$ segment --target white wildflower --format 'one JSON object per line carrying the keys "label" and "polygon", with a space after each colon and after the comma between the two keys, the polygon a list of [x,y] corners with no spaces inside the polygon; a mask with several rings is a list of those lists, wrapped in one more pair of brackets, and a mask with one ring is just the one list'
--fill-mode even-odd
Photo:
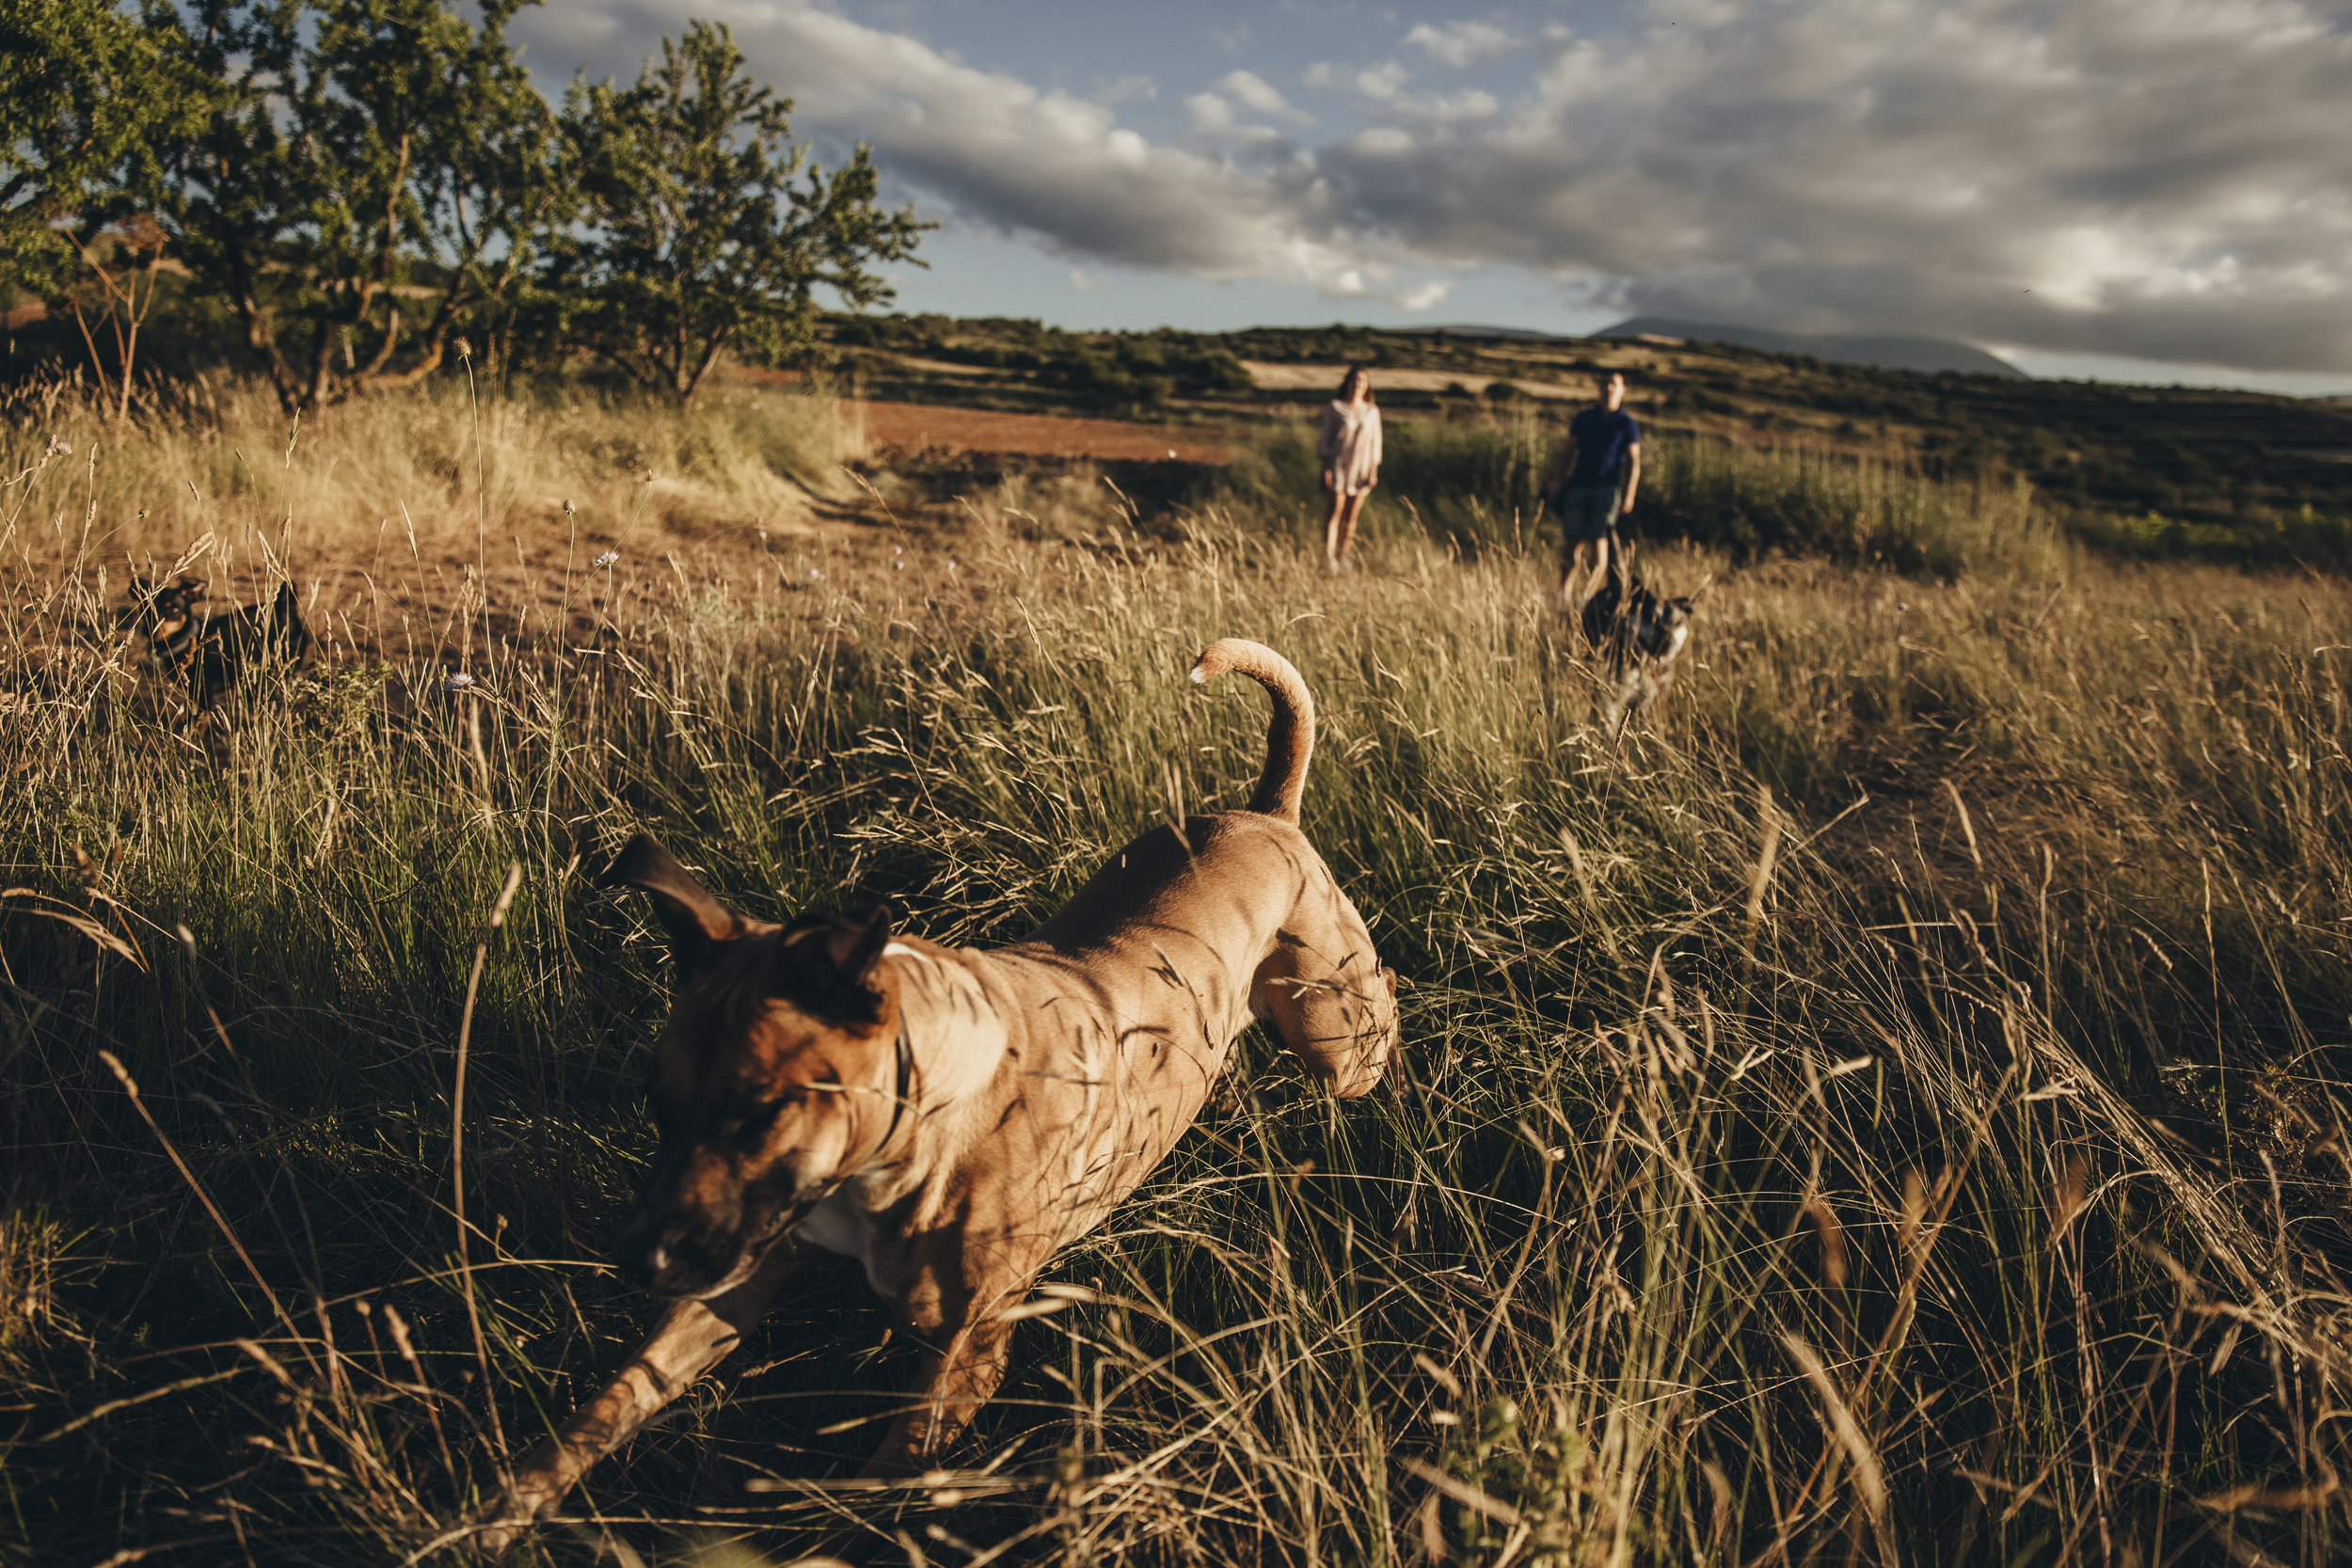
{"label": "white wildflower", "polygon": [[596,557],[592,564],[596,569],[608,569],[617,562],[620,558],[617,551],[608,549]]}
{"label": "white wildflower", "polygon": [[443,692],[453,697],[477,687],[477,682],[471,674],[463,671],[456,671],[448,675],[442,684]]}

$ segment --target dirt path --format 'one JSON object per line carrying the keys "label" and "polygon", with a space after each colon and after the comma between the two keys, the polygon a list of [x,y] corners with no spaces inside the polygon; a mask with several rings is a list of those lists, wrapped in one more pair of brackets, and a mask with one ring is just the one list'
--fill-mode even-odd
{"label": "dirt path", "polygon": [[930,450],[1091,458],[1114,461],[1175,461],[1197,464],[1224,464],[1229,457],[1220,431],[1196,426],[1140,423],[1111,420],[1022,414],[927,404],[845,399],[842,407],[851,420],[861,422],[873,447],[913,453]]}
{"label": "dirt path", "polygon": [[[554,513],[533,520],[510,519],[478,540],[438,529],[422,540],[389,521],[376,531],[326,529],[310,537],[289,563],[303,612],[326,656],[336,660],[412,659],[469,669],[500,644],[519,645],[554,633],[564,644],[590,649],[612,643],[615,628],[711,594],[826,593],[844,580],[885,580],[898,592],[926,585],[968,592],[971,566],[952,567],[966,512],[910,496],[887,504],[877,496],[806,497],[806,514],[754,519],[698,515],[691,503],[666,504],[657,490],[654,504],[633,509],[622,522],[573,530]],[[1229,459],[1216,429],[858,400],[841,405],[885,466],[898,454],[1007,454],[1134,463],[1222,464]],[[65,564],[47,559],[0,567],[0,582],[50,616],[64,615],[59,635],[105,641],[129,600],[119,566],[103,579],[85,572],[89,598],[72,610],[56,594]],[[234,530],[226,540],[183,568],[209,581],[205,600],[217,614],[267,597],[278,571]]]}

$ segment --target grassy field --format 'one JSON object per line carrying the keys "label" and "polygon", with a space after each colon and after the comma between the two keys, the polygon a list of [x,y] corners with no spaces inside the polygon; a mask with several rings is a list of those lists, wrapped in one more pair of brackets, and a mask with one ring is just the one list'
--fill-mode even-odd
{"label": "grassy field", "polygon": [[1563,424],[1587,398],[1595,370],[1620,370],[1629,378],[1629,406],[1652,435],[1705,436],[1754,448],[1798,447],[1891,456],[1925,472],[1971,480],[1992,473],[2025,476],[2070,525],[2163,554],[2352,565],[2352,405],[2340,399],[1880,369],[1682,339],[1533,338],[1356,327],[1260,328],[1226,333],[1068,333],[1022,320],[835,316],[826,322],[836,374],[883,397],[1069,413],[1128,409],[1223,424],[1316,413],[1349,363],[1367,364],[1392,419],[1473,421],[1497,409]]}
{"label": "grassy field", "polygon": [[[914,931],[981,944],[1018,937],[1129,835],[1179,811],[1239,803],[1261,762],[1262,699],[1182,680],[1212,637],[1259,637],[1300,665],[1323,714],[1304,820],[1406,981],[1400,1069],[1371,1101],[1335,1106],[1263,1040],[1156,1178],[1053,1275],[1099,1297],[1023,1324],[1013,1376],[946,1478],[886,1497],[825,1487],[863,1452],[906,1367],[858,1280],[824,1274],[532,1544],[548,1560],[787,1561],[797,1531],[840,1514],[870,1522],[881,1560],[935,1563],[2326,1563],[2351,1536],[2352,1301],[2342,1080],[2352,1038],[2352,773],[2344,674],[2352,594],[2337,578],[2102,563],[2058,541],[2023,492],[1696,451],[1658,495],[1729,493],[1748,515],[1854,488],[1933,546],[1756,562],[1685,546],[1645,563],[1677,588],[1715,571],[1685,678],[1656,726],[1609,736],[1523,525],[1471,541],[1391,506],[1359,578],[1313,571],[1271,446],[1188,510],[1138,519],[1081,473],[1015,475],[970,496],[834,467],[857,445],[822,403],[776,397],[697,413],[425,398],[345,410],[296,438],[232,388],[132,432],[20,405],[0,497],[4,1077],[0,1129],[0,1557],[16,1563],[448,1561],[464,1508],[622,1354],[649,1312],[596,1261],[651,1145],[636,1095],[665,979],[643,910],[592,889],[602,857],[644,827],[753,913],[895,900]],[[135,668],[112,618],[125,573],[212,536],[192,567],[246,598],[286,564],[326,645],[200,728]]]}

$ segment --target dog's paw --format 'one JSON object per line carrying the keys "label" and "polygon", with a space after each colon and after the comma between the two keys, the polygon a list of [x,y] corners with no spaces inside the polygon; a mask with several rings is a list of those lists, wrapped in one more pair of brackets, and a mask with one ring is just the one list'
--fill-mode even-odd
{"label": "dog's paw", "polygon": [[481,1505],[467,1522],[474,1528],[466,1543],[477,1556],[486,1559],[501,1558],[516,1547],[542,1513],[553,1505],[557,1497],[519,1482],[515,1487]]}

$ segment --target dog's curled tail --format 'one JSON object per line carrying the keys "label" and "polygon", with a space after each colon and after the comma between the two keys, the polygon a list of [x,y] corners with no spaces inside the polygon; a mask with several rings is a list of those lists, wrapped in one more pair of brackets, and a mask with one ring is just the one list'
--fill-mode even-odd
{"label": "dog's curled tail", "polygon": [[1247,809],[1295,823],[1298,822],[1304,784],[1312,748],[1313,705],[1310,692],[1296,669],[1279,654],[1253,641],[1227,638],[1215,642],[1200,654],[1190,673],[1191,681],[1200,685],[1228,671],[1238,672],[1266,688],[1274,702],[1268,732],[1268,754],[1262,776]]}

